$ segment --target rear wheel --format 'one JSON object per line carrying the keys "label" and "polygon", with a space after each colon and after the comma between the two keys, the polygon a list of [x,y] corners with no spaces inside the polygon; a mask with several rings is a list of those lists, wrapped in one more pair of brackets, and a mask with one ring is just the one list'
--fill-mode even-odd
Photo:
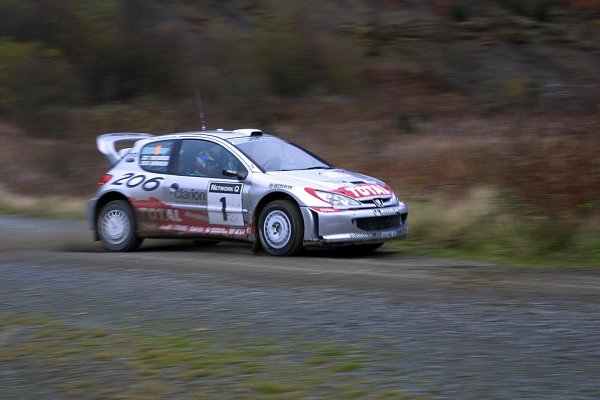
{"label": "rear wheel", "polygon": [[137,249],[140,245],[142,241],[136,234],[135,219],[133,211],[128,203],[123,200],[116,200],[108,203],[102,207],[97,220],[97,232],[104,248],[111,251],[129,251]]}
{"label": "rear wheel", "polygon": [[259,220],[259,239],[264,250],[271,255],[280,256],[291,256],[299,254],[303,249],[303,235],[304,227],[302,217],[298,206],[288,200],[277,200],[270,203],[262,210]]}

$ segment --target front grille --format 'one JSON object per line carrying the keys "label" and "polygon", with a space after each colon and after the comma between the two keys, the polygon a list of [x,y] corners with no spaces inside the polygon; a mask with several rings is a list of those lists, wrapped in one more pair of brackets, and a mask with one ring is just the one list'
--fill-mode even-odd
{"label": "front grille", "polygon": [[381,200],[383,205],[383,206],[387,206],[391,199],[392,198],[382,198],[378,199],[374,199],[362,200],[361,201],[362,204],[373,205],[375,204],[375,200]]}
{"label": "front grille", "polygon": [[377,217],[373,217],[359,218],[355,219],[355,223],[358,228],[362,230],[368,231],[372,231],[388,229],[393,229],[401,227],[404,223],[406,219],[406,213],[401,215],[387,216]]}

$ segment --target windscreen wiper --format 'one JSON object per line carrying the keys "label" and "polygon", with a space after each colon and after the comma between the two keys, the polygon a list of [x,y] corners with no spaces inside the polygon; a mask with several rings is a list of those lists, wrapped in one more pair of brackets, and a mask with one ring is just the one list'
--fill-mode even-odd
{"label": "windscreen wiper", "polygon": [[327,166],[312,166],[314,167],[310,167],[302,169],[303,170],[307,170],[324,169],[335,169],[335,167]]}

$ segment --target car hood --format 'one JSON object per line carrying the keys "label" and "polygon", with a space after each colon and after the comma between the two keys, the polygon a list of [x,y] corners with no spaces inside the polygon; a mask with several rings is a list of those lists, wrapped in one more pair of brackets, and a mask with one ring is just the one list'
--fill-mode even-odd
{"label": "car hood", "polygon": [[345,187],[368,184],[373,184],[386,185],[381,181],[369,176],[341,169],[317,169],[313,170],[281,171],[270,171],[265,174],[272,177],[281,183],[286,184],[303,185],[307,187],[324,190],[335,190],[341,187]]}

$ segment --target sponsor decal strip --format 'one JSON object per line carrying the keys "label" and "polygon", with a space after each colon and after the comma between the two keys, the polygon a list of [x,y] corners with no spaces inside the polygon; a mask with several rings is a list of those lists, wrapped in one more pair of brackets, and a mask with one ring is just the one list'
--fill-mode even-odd
{"label": "sponsor decal strip", "polygon": [[144,229],[204,234],[242,236],[249,236],[253,231],[253,227],[243,227],[246,221],[242,221],[240,227],[224,227],[219,224],[210,224],[208,220],[208,212],[204,211],[185,211],[174,208],[153,197],[144,200],[140,200],[132,198],[130,200],[140,219],[140,222],[145,225]]}
{"label": "sponsor decal strip", "polygon": [[197,233],[206,234],[223,235],[246,236],[251,233],[251,228],[237,228],[215,227],[211,227],[193,226],[178,224],[168,224],[164,225],[160,225],[157,230],[169,231],[173,231],[189,233]]}

